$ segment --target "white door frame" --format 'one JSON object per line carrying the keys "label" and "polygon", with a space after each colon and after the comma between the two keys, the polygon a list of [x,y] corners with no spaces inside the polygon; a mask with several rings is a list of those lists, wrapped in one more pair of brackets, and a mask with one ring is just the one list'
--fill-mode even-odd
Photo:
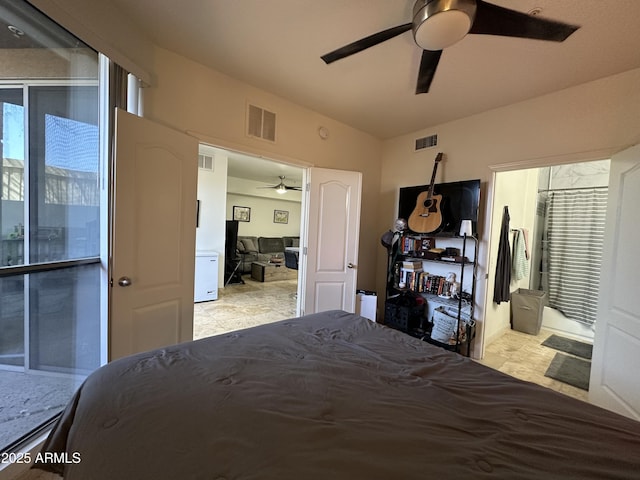
{"label": "white door frame", "polygon": [[489,166],[491,171],[490,179],[487,183],[486,194],[487,201],[482,232],[487,241],[481,243],[480,257],[481,263],[484,267],[484,271],[479,273],[478,278],[483,281],[485,290],[483,298],[485,307],[480,312],[479,319],[482,323],[482,330],[477,337],[473,357],[477,359],[483,359],[487,338],[485,334],[487,321],[491,321],[488,307],[493,301],[493,285],[489,285],[488,278],[490,269],[489,264],[491,250],[493,246],[491,242],[491,225],[495,207],[494,203],[496,179],[497,173],[519,170],[548,167],[610,159],[615,152],[611,151],[597,151],[538,159],[531,159],[510,163],[498,164]]}

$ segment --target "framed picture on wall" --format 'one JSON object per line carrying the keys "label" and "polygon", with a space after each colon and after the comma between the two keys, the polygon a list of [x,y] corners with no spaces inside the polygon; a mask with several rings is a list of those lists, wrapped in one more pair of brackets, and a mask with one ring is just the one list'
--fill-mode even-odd
{"label": "framed picture on wall", "polygon": [[237,206],[233,206],[233,220],[245,222],[250,222],[251,208],[249,207]]}
{"label": "framed picture on wall", "polygon": [[288,222],[289,211],[279,210],[274,210],[274,223],[287,224]]}

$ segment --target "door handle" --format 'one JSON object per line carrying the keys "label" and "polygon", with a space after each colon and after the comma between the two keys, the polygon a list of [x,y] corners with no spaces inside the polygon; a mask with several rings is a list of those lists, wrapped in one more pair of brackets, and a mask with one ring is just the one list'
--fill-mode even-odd
{"label": "door handle", "polygon": [[350,269],[354,269],[356,267],[353,263],[349,262],[347,266]]}
{"label": "door handle", "polygon": [[132,283],[130,278],[125,276],[119,278],[118,283],[121,287],[126,287],[131,285]]}

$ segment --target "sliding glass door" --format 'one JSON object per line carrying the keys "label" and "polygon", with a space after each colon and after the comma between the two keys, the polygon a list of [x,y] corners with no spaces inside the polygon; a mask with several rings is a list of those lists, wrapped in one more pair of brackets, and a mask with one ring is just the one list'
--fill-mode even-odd
{"label": "sliding glass door", "polygon": [[[2,141],[0,147],[2,154],[2,189],[0,199],[0,261],[2,266],[20,265],[24,264],[24,140],[25,129],[24,93],[22,88],[1,88],[0,93],[0,125],[2,129]],[[0,365],[24,366],[25,342],[24,313],[24,278],[20,275],[0,278],[0,293],[2,300],[0,304]]]}
{"label": "sliding glass door", "polygon": [[9,449],[60,412],[86,375],[100,366],[104,350],[101,310],[105,270],[101,254],[101,240],[107,233],[101,230],[106,194],[101,155],[100,94],[98,54],[25,2],[0,0],[0,19],[12,34],[0,36],[0,151],[1,155],[0,244],[0,451]]}

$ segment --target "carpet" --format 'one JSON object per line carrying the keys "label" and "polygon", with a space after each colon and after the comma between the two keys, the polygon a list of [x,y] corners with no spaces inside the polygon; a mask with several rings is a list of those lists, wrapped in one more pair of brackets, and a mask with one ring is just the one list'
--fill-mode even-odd
{"label": "carpet", "polygon": [[542,345],[564,352],[587,359],[592,359],[592,345],[590,344],[567,338],[553,334],[544,341],[543,340]]}
{"label": "carpet", "polygon": [[568,356],[561,353],[556,354],[544,375],[562,382],[587,391],[589,390],[589,380],[590,376],[591,362],[580,358]]}

